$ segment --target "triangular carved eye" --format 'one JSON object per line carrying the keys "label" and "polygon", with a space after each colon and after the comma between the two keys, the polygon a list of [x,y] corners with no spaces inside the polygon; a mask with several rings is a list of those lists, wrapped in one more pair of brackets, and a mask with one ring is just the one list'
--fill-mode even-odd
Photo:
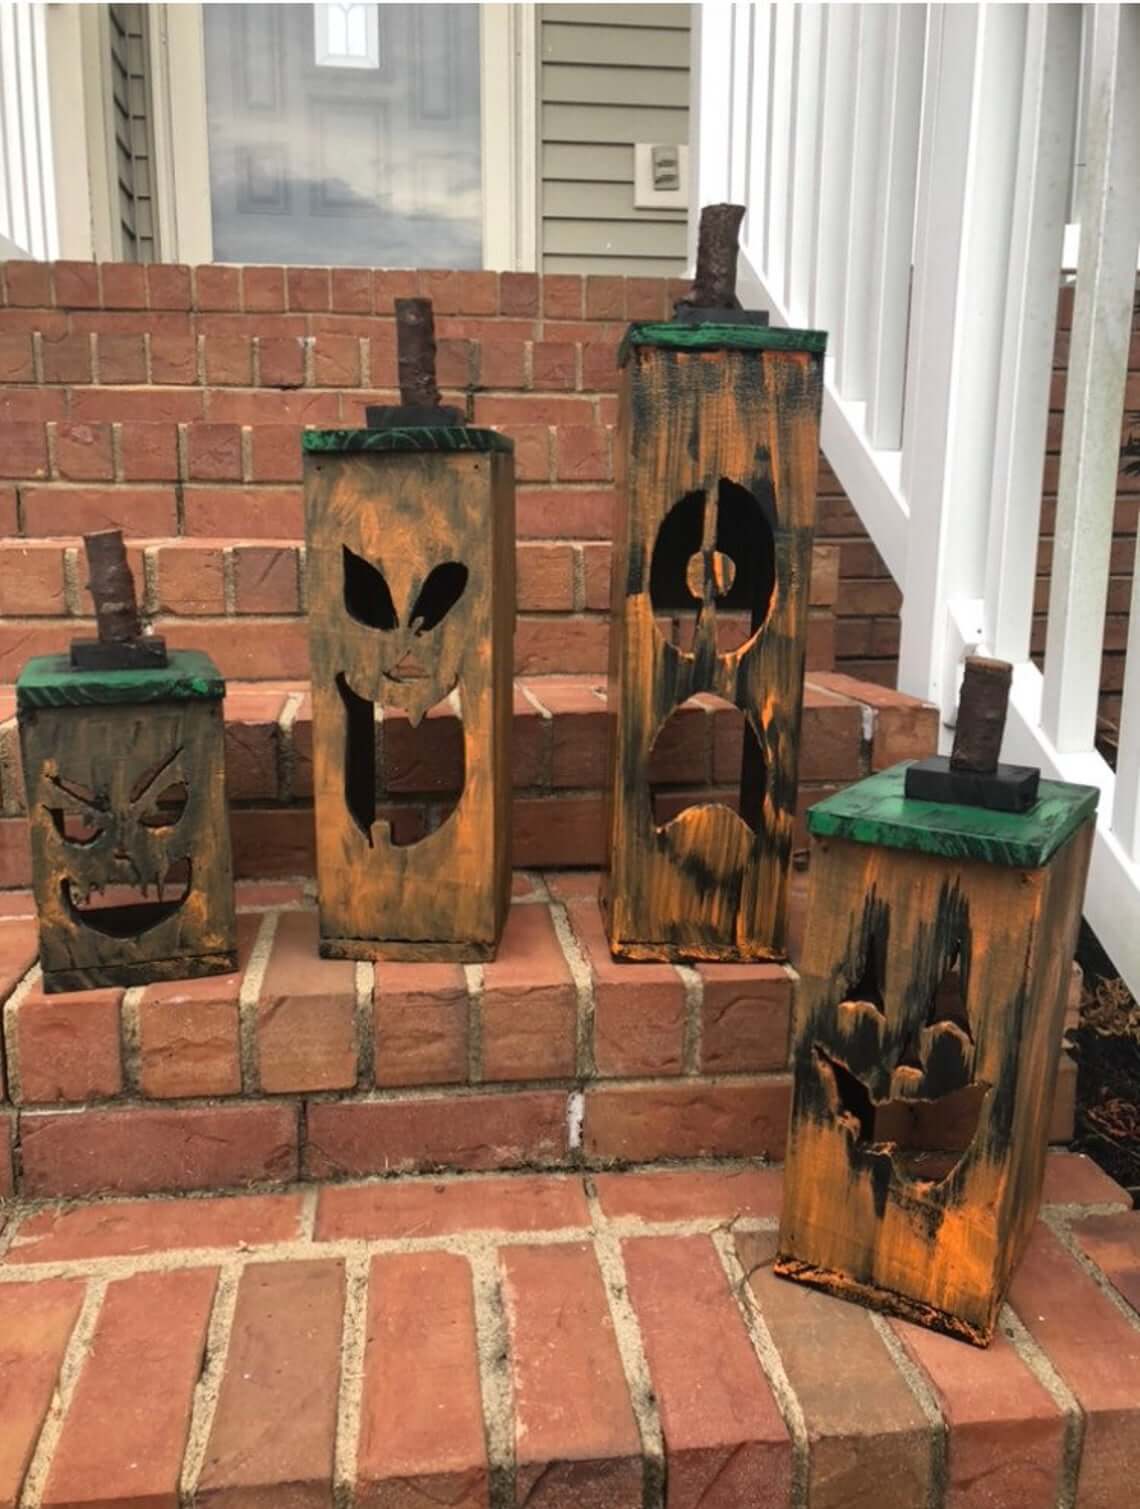
{"label": "triangular carved eye", "polygon": [[392,631],[398,627],[398,619],[389,587],[382,572],[365,559],[343,545],[344,602],[346,610],[354,619],[365,626],[384,631]]}
{"label": "triangular carved eye", "polygon": [[449,561],[436,566],[428,576],[417,598],[411,614],[411,624],[417,634],[435,629],[463,595],[468,579],[468,568],[459,562]]}

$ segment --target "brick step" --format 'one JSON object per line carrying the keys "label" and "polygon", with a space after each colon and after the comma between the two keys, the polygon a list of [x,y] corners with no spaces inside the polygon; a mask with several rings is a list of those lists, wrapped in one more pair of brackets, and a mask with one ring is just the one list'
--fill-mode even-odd
{"label": "brick step", "polygon": [[[604,677],[520,677],[515,690],[513,744],[513,830],[515,863],[531,867],[597,866],[604,862],[603,800],[607,731]],[[225,703],[227,780],[236,871],[242,877],[288,877],[313,873],[311,703],[306,682],[230,682]],[[799,813],[835,789],[904,758],[924,757],[937,746],[937,712],[932,706],[888,689],[830,672],[810,672],[805,684]],[[654,768],[665,804],[683,805],[699,797],[731,802],[739,781],[740,717],[722,704],[698,698],[678,712],[659,742]],[[433,716],[433,740],[418,742],[414,758],[396,772],[391,791],[398,795],[402,823],[428,831],[449,806],[462,772],[459,721],[445,708]],[[0,688],[0,875],[0,888],[29,884],[30,864],[13,692]],[[801,821],[796,844],[807,844]]]}
{"label": "brick step", "polygon": [[[789,1104],[789,1051],[796,975],[788,965],[615,964],[606,947],[593,874],[516,875],[514,902],[497,959],[483,966],[348,963],[317,957],[317,918],[298,886],[239,887],[240,972],[212,979],[45,997],[39,986],[34,920],[17,914],[0,923],[0,999],[5,999],[0,1117],[0,1191],[34,1199],[219,1188],[414,1170],[607,1165],[709,1157],[782,1157]],[[1066,1055],[1055,1104],[1052,1140],[1068,1141],[1072,1133],[1076,1065]],[[802,935],[806,875],[793,887],[791,959]]]}
{"label": "brick step", "polygon": [[1140,1219],[1123,1192],[1085,1158],[1056,1154],[1048,1160],[1044,1209],[1014,1280],[996,1341],[986,1352],[781,1281],[770,1272],[780,1197],[780,1171],[749,1166],[574,1176],[404,1179],[270,1195],[12,1210],[0,1243],[0,1503],[140,1509],[154,1504],[403,1506],[428,1501],[469,1509],[512,1503],[548,1509],[571,1503],[608,1509],[822,1505],[1122,1505],[1140,1469]]}

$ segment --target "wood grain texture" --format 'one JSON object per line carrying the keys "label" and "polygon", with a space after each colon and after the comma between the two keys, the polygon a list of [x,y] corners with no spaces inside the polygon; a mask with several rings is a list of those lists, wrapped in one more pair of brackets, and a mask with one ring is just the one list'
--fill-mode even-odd
{"label": "wood grain texture", "polygon": [[[313,706],[314,786],[322,953],[330,957],[479,960],[492,956],[504,920],[510,892],[509,820],[513,634],[515,606],[513,454],[500,450],[366,450],[306,452],[305,475]],[[394,844],[388,821],[369,818],[369,795],[352,800],[345,780],[359,740],[368,738],[371,707],[401,708],[416,726],[432,706],[457,692],[463,722],[465,785],[457,806],[436,830],[414,844]],[[433,570],[450,562],[466,569],[465,585],[436,626],[417,632],[418,603]],[[355,617],[346,605],[346,551],[369,567],[365,574],[376,591],[377,572],[390,596],[390,613],[359,605]]]}
{"label": "wood grain texture", "polygon": [[[28,788],[34,887],[40,926],[40,956],[47,993],[226,972],[236,968],[236,926],[224,770],[224,731],[221,697],[100,707],[19,707],[22,758]],[[144,910],[87,913],[83,903],[100,895]],[[143,930],[118,936],[102,929],[127,927],[129,915]]]}
{"label": "wood grain texture", "polygon": [[833,838],[813,839],[809,904],[797,1008],[794,1099],[789,1134],[777,1272],[985,1346],[1039,1204],[1068,985],[1094,826],[1088,819],[1043,868],[1021,869],[895,850]]}
{"label": "wood grain texture", "polygon": [[[822,358],[816,350],[767,349],[754,339],[766,332],[725,326],[732,339],[726,346],[693,350],[641,339],[635,326],[623,373],[617,445],[619,516],[613,555],[610,685],[611,743],[607,828],[608,864],[602,892],[611,947],[616,957],[703,960],[783,958],[788,864],[791,853],[816,484]],[[741,782],[741,811],[749,814],[751,826],[722,804],[691,807],[660,828],[654,822],[647,772],[654,740],[674,710],[695,693],[712,693],[742,710],[748,719]],[[698,561],[704,560],[706,584],[691,654],[668,642],[656,621],[652,593],[657,543],[664,523],[694,495],[705,500]],[[718,522],[737,512],[741,544],[769,573],[749,638],[724,654],[717,643],[716,598],[727,581],[708,506],[716,499]],[[679,583],[695,584],[682,560],[674,569]]]}

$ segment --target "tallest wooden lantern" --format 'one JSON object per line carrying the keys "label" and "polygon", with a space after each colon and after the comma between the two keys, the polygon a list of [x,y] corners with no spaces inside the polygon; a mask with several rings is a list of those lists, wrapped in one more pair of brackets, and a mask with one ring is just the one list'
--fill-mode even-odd
{"label": "tallest wooden lantern", "polygon": [[[612,952],[627,959],[716,960],[780,958],[784,952],[787,877],[791,855],[816,483],[824,334],[767,328],[741,312],[734,296],[736,207],[717,205],[704,213],[696,287],[672,323],[631,325],[619,356],[622,369],[617,441],[618,519],[613,555],[609,700],[611,727],[607,872],[602,897]],[[663,822],[654,811],[649,775],[655,742],[677,707],[702,692],[723,700],[743,713],[741,777],[737,809],[716,800],[691,806]],[[686,609],[695,620],[689,640],[676,641],[671,624]],[[720,232],[721,278],[706,275]]]}

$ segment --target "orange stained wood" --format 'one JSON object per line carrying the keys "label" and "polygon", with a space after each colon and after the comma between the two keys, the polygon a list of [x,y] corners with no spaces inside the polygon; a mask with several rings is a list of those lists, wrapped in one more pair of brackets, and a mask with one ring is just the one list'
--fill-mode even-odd
{"label": "orange stained wood", "polygon": [[[514,605],[514,459],[509,453],[309,453],[305,462],[310,627],[313,692],[314,793],[322,953],[355,958],[477,959],[491,957],[503,923],[510,889],[509,815]],[[349,732],[348,696],[366,705],[403,709],[415,724],[444,699],[457,697],[463,725],[465,783],[458,804],[437,829],[416,843],[396,844],[381,809],[385,793],[372,790],[377,814],[368,820],[368,793],[352,807],[345,793],[354,760],[362,757]],[[437,622],[429,604],[431,574],[442,566],[452,575],[446,610]],[[376,778],[364,762],[364,783]]]}
{"label": "orange stained wood", "polygon": [[[613,555],[610,685],[611,763],[607,795],[608,870],[602,894],[612,951],[623,958],[718,959],[783,957],[788,873],[792,842],[818,451],[820,358],[806,352],[718,350],[694,352],[635,347],[623,373],[617,444],[619,519]],[[674,710],[696,693],[712,693],[743,710],[752,730],[741,781],[741,805],[752,825],[720,803],[691,807],[659,829],[654,821],[647,771],[655,737]],[[741,564],[716,543],[717,512],[735,506],[720,493],[724,482],[751,494],[769,516],[775,583],[757,626],[743,644],[723,655],[717,652],[717,603],[740,577]],[[654,549],[669,511],[692,493],[705,499],[698,550],[676,564],[678,578],[701,605],[691,653],[669,642],[650,594]]]}
{"label": "orange stained wood", "polygon": [[[788,1143],[777,1271],[983,1344],[989,1341],[1008,1281],[1037,1214],[1062,1033],[1065,1003],[1094,825],[1089,822],[1040,870],[1018,870],[830,839],[814,840],[796,1029],[796,1084]],[[930,1161],[940,1177],[921,1177],[923,1158],[889,1140],[868,1140],[845,1072],[890,1088],[871,1098],[881,1115],[890,1094],[918,1095],[935,1141],[960,1151]],[[899,1059],[916,1042],[925,1057],[939,1032],[960,1047],[977,1123],[964,1132],[958,1122],[963,1092],[945,1097],[957,1107],[941,1116],[929,1059],[901,1077]],[[939,980],[952,965],[960,967],[967,1026],[932,1021],[931,1000]],[[883,941],[875,1001],[843,998],[867,974],[862,919],[871,915]]]}

